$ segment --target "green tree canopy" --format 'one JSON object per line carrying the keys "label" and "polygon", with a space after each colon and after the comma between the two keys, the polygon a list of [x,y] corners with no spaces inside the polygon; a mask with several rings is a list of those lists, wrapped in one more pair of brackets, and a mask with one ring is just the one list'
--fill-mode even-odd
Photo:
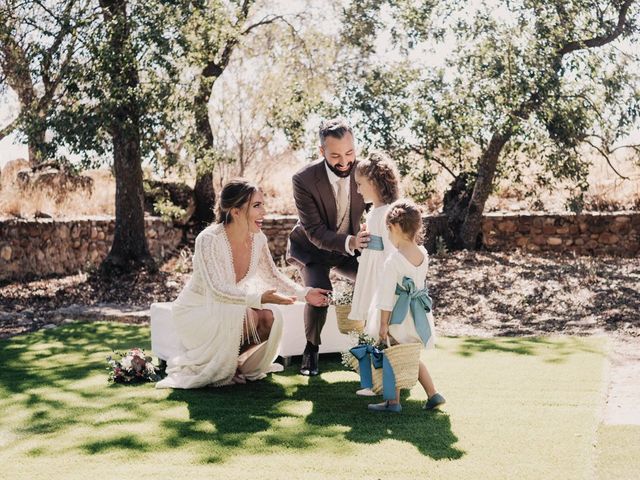
{"label": "green tree canopy", "polygon": [[[497,179],[506,176],[517,182],[534,162],[537,185],[548,187],[568,179],[578,194],[586,189],[589,160],[580,151],[586,145],[607,157],[638,124],[640,109],[640,61],[624,49],[638,44],[639,2],[631,0],[594,1],[586,0],[560,1],[520,0],[484,2],[419,2],[398,0],[383,2],[354,2],[345,12],[345,39],[370,59],[377,53],[376,42],[385,29],[395,49],[381,61],[364,61],[357,75],[345,78],[346,90],[341,100],[348,110],[361,116],[367,141],[394,152],[402,167],[428,186],[437,165],[457,178],[445,201],[453,246],[472,248],[477,244],[483,207]],[[430,62],[430,55],[441,45],[454,44],[442,66]]]}

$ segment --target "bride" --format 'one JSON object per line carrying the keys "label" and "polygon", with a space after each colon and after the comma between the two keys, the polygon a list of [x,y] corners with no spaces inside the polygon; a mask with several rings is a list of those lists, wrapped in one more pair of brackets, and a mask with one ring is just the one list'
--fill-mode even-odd
{"label": "bride", "polygon": [[241,178],[226,184],[221,192],[217,212],[217,223],[206,228],[196,237],[192,276],[172,306],[173,321],[182,346],[181,354],[167,361],[168,376],[156,384],[156,388],[196,388],[209,385],[220,386],[264,378],[272,370],[282,333],[282,318],[277,306],[290,304],[299,299],[317,307],[328,305],[328,290],[301,287],[282,274],[275,265],[268,247],[267,238],[261,230],[265,212],[263,195],[258,187]]}

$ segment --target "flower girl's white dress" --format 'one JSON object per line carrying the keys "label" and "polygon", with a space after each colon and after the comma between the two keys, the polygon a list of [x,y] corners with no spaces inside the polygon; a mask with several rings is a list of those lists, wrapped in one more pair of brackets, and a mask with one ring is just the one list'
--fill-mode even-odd
{"label": "flower girl's white dress", "polygon": [[385,222],[385,218],[390,205],[386,204],[371,210],[367,215],[365,220],[369,234],[382,237],[383,250],[364,249],[359,259],[359,263],[352,302],[352,308],[348,318],[352,320],[366,320],[365,332],[374,337],[378,336],[379,326],[379,312],[375,307],[375,294],[382,277],[384,263],[391,253],[397,251],[389,239],[389,233]]}
{"label": "flower girl's white dress", "polygon": [[[215,224],[205,229],[196,238],[192,276],[172,306],[173,322],[182,346],[182,354],[167,360],[167,377],[156,384],[156,388],[196,388],[209,385],[218,386],[230,384],[238,368],[248,380],[255,380],[264,377],[271,369],[282,335],[282,316],[276,305],[261,305],[261,293],[267,287],[276,288],[279,292],[304,298],[305,289],[297,285],[280,272],[273,262],[266,237],[262,232],[254,234],[249,269],[244,278],[236,282],[231,249],[223,224]],[[252,315],[251,308],[267,308],[273,311],[274,322],[268,339],[239,358],[239,349],[249,332],[244,331],[244,319]]]}
{"label": "flower girl's white dress", "polygon": [[[393,311],[398,296],[395,292],[397,283],[401,285],[405,276],[412,279],[418,291],[426,287],[426,278],[428,267],[428,253],[424,247],[419,246],[424,258],[420,265],[415,266],[401,253],[397,250],[391,254],[385,263],[382,277],[377,294],[377,301],[376,306],[378,310]],[[394,324],[389,326],[389,334],[400,344],[417,342],[424,343],[416,329],[411,313],[410,308],[401,324]],[[432,312],[427,312],[427,318],[431,331],[431,335],[426,344],[426,349],[435,346],[435,330]],[[377,331],[375,337],[379,337]]]}

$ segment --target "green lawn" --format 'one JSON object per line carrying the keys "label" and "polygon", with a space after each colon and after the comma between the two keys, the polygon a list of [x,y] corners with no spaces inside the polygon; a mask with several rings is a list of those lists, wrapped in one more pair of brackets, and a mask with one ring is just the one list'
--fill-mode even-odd
{"label": "green lawn", "polygon": [[297,375],[295,365],[264,381],[233,387],[187,391],[155,390],[152,384],[133,386],[107,385],[106,354],[136,346],[149,348],[149,328],[108,323],[74,324],[0,342],[0,456],[3,478],[121,478],[133,474],[151,478],[232,478],[467,479],[576,479],[606,477],[618,454],[612,450],[600,458],[593,444],[615,442],[616,430],[602,429],[598,443],[598,416],[602,406],[604,353],[608,347],[601,338],[440,339],[439,348],[424,355],[437,385],[449,402],[442,413],[427,413],[419,409],[426,396],[417,385],[405,398],[400,416],[367,412],[368,399],[356,397],[357,375],[342,368],[337,356],[322,357],[323,375],[310,379]]}

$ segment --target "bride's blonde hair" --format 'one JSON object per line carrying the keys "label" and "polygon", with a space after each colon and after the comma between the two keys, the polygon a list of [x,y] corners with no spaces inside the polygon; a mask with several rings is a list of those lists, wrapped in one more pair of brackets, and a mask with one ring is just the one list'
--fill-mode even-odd
{"label": "bride's blonde hair", "polygon": [[233,219],[230,213],[231,209],[235,208],[239,208],[249,202],[252,196],[259,188],[254,183],[242,178],[237,178],[231,180],[225,184],[219,196],[216,213],[218,223],[227,224],[231,223]]}

